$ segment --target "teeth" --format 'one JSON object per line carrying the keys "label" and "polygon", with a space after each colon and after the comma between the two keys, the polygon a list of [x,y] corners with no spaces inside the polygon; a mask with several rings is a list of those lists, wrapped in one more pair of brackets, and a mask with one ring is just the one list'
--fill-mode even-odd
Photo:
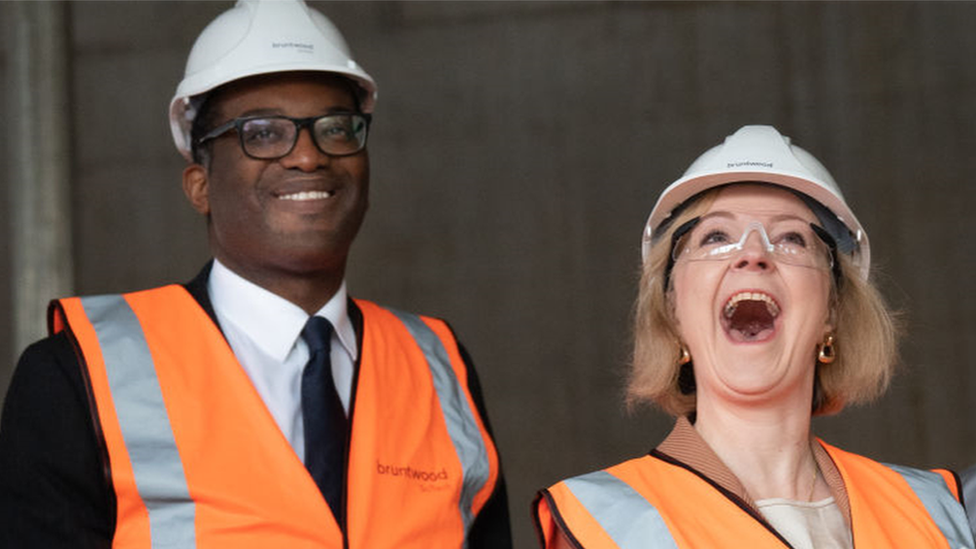
{"label": "teeth", "polygon": [[775,302],[772,297],[766,294],[757,292],[743,292],[733,296],[725,306],[724,311],[725,318],[731,318],[737,307],[740,302],[748,300],[753,301],[761,301],[765,303],[770,314],[775,318],[780,312],[779,306]]}
{"label": "teeth", "polygon": [[323,199],[331,197],[334,193],[326,191],[303,191],[303,192],[281,195],[278,198],[285,200],[290,200],[301,201],[308,200]]}

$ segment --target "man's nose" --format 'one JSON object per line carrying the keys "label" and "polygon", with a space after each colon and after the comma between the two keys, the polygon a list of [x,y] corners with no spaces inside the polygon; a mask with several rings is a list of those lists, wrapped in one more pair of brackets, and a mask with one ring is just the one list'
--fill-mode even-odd
{"label": "man's nose", "polygon": [[311,128],[305,127],[299,129],[296,142],[290,153],[281,159],[281,163],[286,167],[299,169],[303,171],[313,171],[329,163],[331,157],[319,150],[312,137]]}

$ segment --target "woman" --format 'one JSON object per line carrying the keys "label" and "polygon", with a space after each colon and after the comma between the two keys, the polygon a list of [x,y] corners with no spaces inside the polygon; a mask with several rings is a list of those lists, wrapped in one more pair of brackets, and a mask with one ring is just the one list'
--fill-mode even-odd
{"label": "woman", "polygon": [[678,418],[674,430],[651,454],[596,472],[563,481],[541,492],[534,509],[544,548],[716,547],[871,548],[974,547],[954,475],[881,464],[833,447],[810,435],[811,415],[835,413],[849,403],[868,401],[885,390],[895,358],[894,330],[888,311],[868,278],[870,259],[867,237],[828,172],[816,159],[768,126],[746,126],[700,157],[679,180],[664,191],[649,218],[643,241],[644,266],[636,313],[635,350],[628,397],[632,402],[651,401]]}

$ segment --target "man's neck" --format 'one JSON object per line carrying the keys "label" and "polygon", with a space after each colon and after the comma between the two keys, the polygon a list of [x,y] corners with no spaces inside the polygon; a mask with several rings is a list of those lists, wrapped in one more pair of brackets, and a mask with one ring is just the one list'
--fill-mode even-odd
{"label": "man's neck", "polygon": [[326,268],[297,272],[281,269],[244,268],[225,258],[216,258],[221,264],[242,278],[298,306],[310,315],[317,313],[336,293],[344,281],[344,264],[339,268]]}

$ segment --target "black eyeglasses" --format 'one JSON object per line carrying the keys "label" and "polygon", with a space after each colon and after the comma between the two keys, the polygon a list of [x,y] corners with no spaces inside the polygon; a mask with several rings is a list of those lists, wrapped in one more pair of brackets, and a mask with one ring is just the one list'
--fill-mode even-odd
{"label": "black eyeglasses", "polygon": [[197,140],[197,146],[221,136],[232,129],[236,129],[242,149],[247,156],[255,159],[270,160],[281,158],[288,155],[294,148],[302,128],[308,127],[316,146],[322,153],[332,156],[346,156],[358,153],[365,147],[371,115],[364,113],[332,113],[319,116],[303,118],[295,118],[281,115],[244,117],[233,119],[215,128]]}

